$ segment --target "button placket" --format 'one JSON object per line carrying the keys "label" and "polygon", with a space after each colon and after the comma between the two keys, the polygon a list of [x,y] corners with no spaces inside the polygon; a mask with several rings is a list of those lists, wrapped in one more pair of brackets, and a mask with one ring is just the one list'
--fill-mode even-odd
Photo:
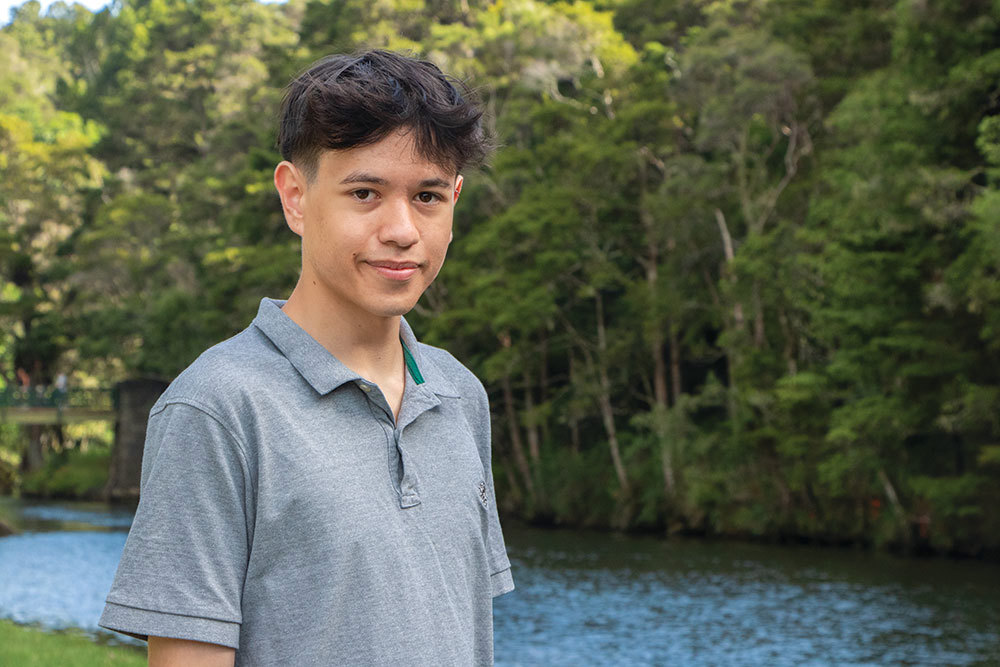
{"label": "button placket", "polygon": [[405,428],[422,414],[440,404],[436,395],[424,386],[416,384],[409,372],[407,372],[402,404],[398,419],[394,419],[387,402],[377,386],[360,379],[355,383],[365,395],[372,414],[379,422],[385,432],[387,443],[391,450],[388,457],[389,476],[394,489],[398,495],[401,509],[413,507],[421,503],[419,492],[419,477],[413,460],[402,441]]}
{"label": "button placket", "polygon": [[365,395],[369,402],[369,406],[375,406],[384,415],[388,418],[390,424],[394,425],[391,411],[385,398],[378,386],[363,380],[356,380],[356,385]]}
{"label": "button placket", "polygon": [[420,503],[418,479],[413,461],[401,443],[402,428],[396,428],[393,432],[399,462],[402,467],[402,474],[400,482],[400,502],[401,508],[412,507]]}
{"label": "button placket", "polygon": [[393,435],[402,468],[400,487],[401,507],[411,507],[420,503],[420,489],[418,468],[408,450],[404,437],[406,428],[428,411],[440,405],[440,399],[424,385],[419,385],[407,374],[402,406],[393,431]]}
{"label": "button placket", "polygon": [[378,388],[358,382],[358,386],[366,393],[367,403],[370,411],[383,430],[386,440],[388,469],[390,482],[399,499],[401,510],[420,504],[418,479],[411,458],[401,445],[401,438],[404,427],[398,427],[392,418],[385,401],[375,400],[381,397],[380,392],[374,395],[370,393]]}

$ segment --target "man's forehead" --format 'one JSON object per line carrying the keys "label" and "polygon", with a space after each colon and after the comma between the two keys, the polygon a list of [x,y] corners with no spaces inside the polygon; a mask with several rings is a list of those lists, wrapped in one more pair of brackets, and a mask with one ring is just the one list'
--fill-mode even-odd
{"label": "man's forehead", "polygon": [[458,175],[457,169],[452,165],[443,165],[412,150],[385,150],[377,144],[342,150],[325,150],[320,153],[318,161],[319,171],[343,183],[358,182],[389,184],[396,182],[426,181],[436,180],[452,184]]}
{"label": "man's forehead", "polygon": [[426,142],[420,141],[420,135],[415,129],[399,128],[376,140],[359,144],[350,148],[321,150],[319,154],[320,162],[327,162],[340,171],[346,169],[353,171],[358,165],[377,167],[378,165],[391,166],[402,164],[421,173],[433,171],[440,175],[455,177],[458,173],[457,165],[447,157],[447,153],[435,150],[434,146],[426,146]]}

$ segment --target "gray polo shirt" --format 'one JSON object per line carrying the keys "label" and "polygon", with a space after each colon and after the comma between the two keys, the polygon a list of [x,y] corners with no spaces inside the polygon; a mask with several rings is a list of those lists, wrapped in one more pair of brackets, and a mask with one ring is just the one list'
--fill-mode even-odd
{"label": "gray polo shirt", "polygon": [[491,470],[489,413],[486,393],[475,376],[445,351],[418,343],[404,320],[400,328],[407,368],[402,404],[397,421],[378,388],[347,368],[280,310],[281,302],[264,299],[250,328],[205,352],[172,383],[151,410],[142,468],[141,499],[100,624],[120,632],[197,640],[237,648],[236,665],[362,665],[366,664],[477,665],[493,663],[492,597],[514,589],[496,509]]}

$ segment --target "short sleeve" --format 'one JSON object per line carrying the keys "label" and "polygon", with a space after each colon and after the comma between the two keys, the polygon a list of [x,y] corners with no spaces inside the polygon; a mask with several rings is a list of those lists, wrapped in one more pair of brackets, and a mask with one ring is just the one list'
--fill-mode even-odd
{"label": "short sleeve", "polygon": [[488,530],[488,549],[491,571],[492,596],[496,597],[514,590],[511,568],[506,549],[498,514],[492,469],[491,434],[490,412],[487,392],[477,380],[476,413],[473,428],[485,474],[489,499]]}
{"label": "short sleeve", "polygon": [[245,453],[233,434],[215,415],[193,403],[173,402],[150,415],[143,458],[139,506],[99,625],[144,639],[150,635],[195,640],[238,648],[241,620],[241,598],[252,537],[253,494]]}

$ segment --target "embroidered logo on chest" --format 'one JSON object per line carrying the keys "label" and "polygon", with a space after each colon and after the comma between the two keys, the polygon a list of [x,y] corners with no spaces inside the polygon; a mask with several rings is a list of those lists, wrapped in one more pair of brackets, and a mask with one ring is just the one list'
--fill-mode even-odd
{"label": "embroidered logo on chest", "polygon": [[489,503],[488,490],[486,485],[484,481],[479,481],[478,486],[478,493],[480,501],[484,508],[488,509]]}

